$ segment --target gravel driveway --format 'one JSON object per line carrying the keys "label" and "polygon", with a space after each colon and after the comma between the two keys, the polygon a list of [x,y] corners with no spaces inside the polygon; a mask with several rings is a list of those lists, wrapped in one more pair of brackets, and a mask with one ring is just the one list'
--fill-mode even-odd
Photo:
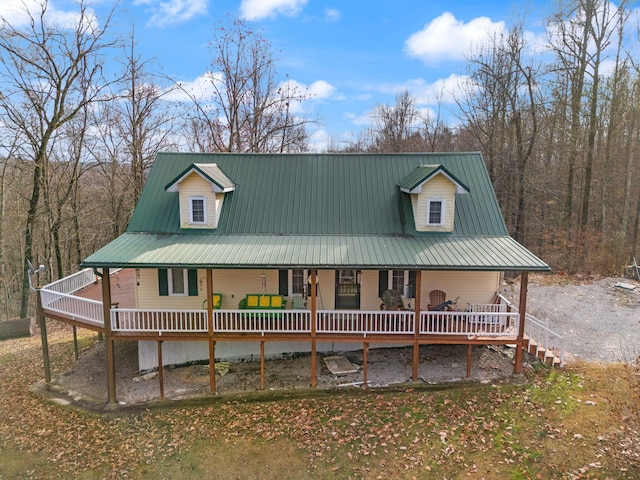
{"label": "gravel driveway", "polygon": [[[529,313],[541,320],[548,320],[550,328],[564,337],[564,346],[568,361],[573,357],[590,361],[613,362],[634,360],[640,353],[640,282],[621,278],[608,278],[585,284],[544,285],[545,277],[541,277],[539,283],[535,278],[530,281],[529,286],[527,308]],[[636,286],[633,291],[614,286],[617,282]],[[516,286],[513,301],[517,303],[518,286]]]}

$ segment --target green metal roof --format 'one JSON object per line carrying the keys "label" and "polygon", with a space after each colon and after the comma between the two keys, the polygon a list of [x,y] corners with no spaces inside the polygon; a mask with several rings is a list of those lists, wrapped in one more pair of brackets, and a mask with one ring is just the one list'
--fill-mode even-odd
{"label": "green metal roof", "polygon": [[469,188],[457,179],[454,175],[441,165],[423,165],[418,167],[406,177],[400,181],[398,185],[402,191],[409,193],[413,193],[414,189],[420,186],[440,172],[456,185],[457,193],[469,193]]}
{"label": "green metal roof", "polygon": [[84,261],[84,266],[133,267],[165,267],[169,266],[211,268],[339,268],[451,270],[548,270],[547,265],[510,237],[468,237],[435,235],[418,237],[394,236],[334,235],[330,236],[310,235],[187,235],[177,234],[167,235],[126,233]]}
{"label": "green metal roof", "polygon": [[[509,237],[483,159],[479,153],[367,154],[213,154],[159,153],[155,161],[126,233],[85,260],[84,266],[129,266],[146,267],[176,265],[246,268],[268,266],[280,267],[293,266],[323,267],[356,266],[363,268],[382,267],[523,270],[548,270],[545,264]],[[410,196],[399,188],[418,171],[424,178],[424,165],[438,165],[470,192],[456,197],[454,232],[446,233],[416,232]],[[216,165],[236,188],[226,194],[216,230],[180,229],[178,192],[167,192],[164,188],[195,167],[207,173],[207,165]]]}

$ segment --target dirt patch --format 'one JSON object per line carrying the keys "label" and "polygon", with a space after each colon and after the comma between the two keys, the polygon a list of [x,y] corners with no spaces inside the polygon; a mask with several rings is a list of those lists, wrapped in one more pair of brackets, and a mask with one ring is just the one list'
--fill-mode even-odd
{"label": "dirt patch", "polygon": [[[463,345],[426,345],[420,347],[418,376],[421,383],[433,384],[466,381],[488,382],[511,377],[513,373],[513,361],[514,349],[502,346],[477,346],[473,348],[471,376],[466,378],[466,361],[467,347]],[[54,387],[67,393],[70,398],[78,402],[89,401],[100,403],[107,403],[106,348],[104,342],[95,340],[93,344],[84,350],[72,369],[54,380]],[[160,396],[160,384],[157,372],[141,375],[137,367],[137,342],[115,342],[117,401],[127,405],[158,400]],[[368,353],[368,386],[373,388],[411,383],[413,352],[412,347],[372,348]],[[265,390],[286,390],[310,388],[311,360],[309,353],[289,358],[265,360]],[[195,364],[186,366],[166,367],[163,372],[164,393],[166,399],[179,399],[199,397],[209,393],[209,364]],[[216,390],[218,394],[230,394],[261,391],[260,361],[231,363],[228,372],[223,375],[216,374]],[[358,372],[342,375],[333,375],[325,365],[320,354],[317,358],[317,388],[326,389],[361,386],[363,382],[363,351],[341,353],[357,368]]]}

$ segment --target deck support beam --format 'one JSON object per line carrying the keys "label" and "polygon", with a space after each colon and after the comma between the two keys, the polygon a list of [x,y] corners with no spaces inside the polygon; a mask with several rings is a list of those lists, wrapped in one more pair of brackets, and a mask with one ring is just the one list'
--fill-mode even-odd
{"label": "deck support beam", "polygon": [[522,371],[523,355],[523,351],[525,347],[524,333],[525,329],[526,309],[528,286],[528,272],[526,271],[521,273],[521,277],[519,299],[519,316],[520,314],[518,334],[516,345],[516,351],[514,367],[514,373],[519,375]]}
{"label": "deck support beam", "polygon": [[210,268],[206,270],[207,317],[207,321],[209,338],[209,367],[210,393],[214,394],[216,393],[215,364],[215,341],[211,340],[214,334],[213,309],[213,272]]}
{"label": "deck support beam", "polygon": [[260,389],[263,390],[265,389],[265,341],[261,341],[260,344]]}
{"label": "deck support beam", "polygon": [[111,297],[110,274],[108,267],[103,267],[102,272],[102,285],[103,315],[106,341],[107,363],[107,378],[108,400],[110,404],[116,404],[116,383],[115,372],[114,341],[112,336],[110,316],[111,304]]}
{"label": "deck support beam", "polygon": [[41,296],[41,292],[38,288],[36,297],[37,301],[37,320],[40,331],[43,355],[43,360],[45,383],[51,383],[51,375],[49,351],[48,342],[46,322],[42,305]]}
{"label": "deck support beam", "polygon": [[73,331],[73,338],[74,350],[75,360],[77,361],[79,357],[78,341],[77,334],[77,328],[75,325],[72,327]]}
{"label": "deck support beam", "polygon": [[311,387],[316,389],[317,383],[317,363],[316,340],[316,331],[317,309],[317,270],[311,270],[310,284],[311,298],[311,338],[312,336],[311,345]]}
{"label": "deck support beam", "polygon": [[157,343],[158,370],[159,385],[160,399],[164,401],[164,380],[163,375],[164,371],[163,366],[162,349],[162,345],[163,341],[159,340]]}
{"label": "deck support beam", "polygon": [[368,353],[369,343],[364,341],[363,346],[363,386],[366,388],[368,385]]}
{"label": "deck support beam", "polygon": [[414,382],[418,381],[419,359],[419,348],[420,346],[418,340],[420,335],[421,301],[421,277],[422,273],[419,269],[416,274],[415,299],[414,331],[414,336],[415,338],[413,350],[413,357],[412,380]]}
{"label": "deck support beam", "polygon": [[471,378],[472,363],[473,345],[468,343],[467,347],[466,370],[466,378]]}

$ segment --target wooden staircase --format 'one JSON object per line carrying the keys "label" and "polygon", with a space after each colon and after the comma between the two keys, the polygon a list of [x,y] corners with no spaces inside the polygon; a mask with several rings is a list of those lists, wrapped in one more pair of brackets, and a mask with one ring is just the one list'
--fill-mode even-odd
{"label": "wooden staircase", "polygon": [[524,338],[526,342],[528,352],[536,357],[545,364],[554,367],[562,367],[562,360],[558,357],[553,349],[549,349],[545,347],[538,342],[534,339],[525,334]]}

